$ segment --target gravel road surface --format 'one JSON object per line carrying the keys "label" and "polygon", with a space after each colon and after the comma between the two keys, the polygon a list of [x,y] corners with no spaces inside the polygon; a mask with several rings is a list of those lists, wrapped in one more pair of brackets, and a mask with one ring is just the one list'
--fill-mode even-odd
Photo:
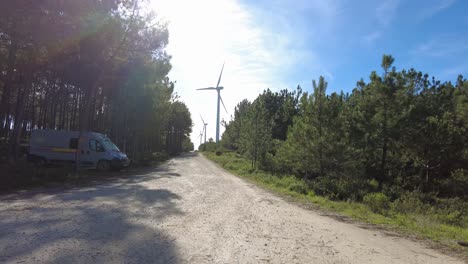
{"label": "gravel road surface", "polygon": [[0,196],[0,263],[464,263],[464,261],[434,251],[419,243],[396,236],[391,236],[382,231],[367,229],[322,215],[318,212],[301,208],[238,178],[222,170],[201,155],[189,154],[171,160],[161,167],[148,172],[80,187],[68,188],[40,189]]}

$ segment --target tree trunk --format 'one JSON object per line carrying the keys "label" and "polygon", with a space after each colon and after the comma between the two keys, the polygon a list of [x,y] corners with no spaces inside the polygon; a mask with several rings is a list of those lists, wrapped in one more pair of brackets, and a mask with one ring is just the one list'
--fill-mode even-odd
{"label": "tree trunk", "polygon": [[31,123],[30,132],[35,129],[35,117],[36,110],[35,106],[36,96],[36,86],[33,86],[32,95],[31,109]]}
{"label": "tree trunk", "polygon": [[[76,153],[76,157],[75,161],[76,165],[76,171],[80,171],[80,165],[82,148],[85,142],[84,141],[84,134],[89,128],[89,118],[91,110],[91,94],[93,94],[93,89],[94,91],[96,84],[95,86],[94,82],[92,86],[88,86],[85,90],[85,92],[83,98],[84,99],[83,106],[82,110],[80,114],[80,121],[79,128],[80,126],[78,141],[78,145]],[[86,88],[86,85],[82,86]]]}
{"label": "tree trunk", "polygon": [[33,77],[33,72],[32,65],[27,65],[28,69],[26,71],[26,75],[23,92],[18,91],[18,100],[17,109],[14,120],[14,126],[13,131],[10,137],[10,147],[9,158],[10,162],[14,163],[18,160],[18,156],[20,151],[20,141],[22,128],[23,118],[26,102],[28,97],[27,96],[31,90]]}
{"label": "tree trunk", "polygon": [[17,44],[15,40],[13,40],[9,48],[8,61],[5,82],[3,87],[3,91],[0,103],[0,122],[4,124],[0,127],[2,130],[0,136],[6,137],[10,128],[10,123],[9,119],[10,111],[10,98],[13,82],[13,77],[14,69],[16,61],[16,57],[18,48]]}

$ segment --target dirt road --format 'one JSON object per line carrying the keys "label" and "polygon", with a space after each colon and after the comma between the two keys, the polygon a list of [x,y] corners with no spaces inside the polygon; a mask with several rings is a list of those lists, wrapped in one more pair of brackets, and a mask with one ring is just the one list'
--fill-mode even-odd
{"label": "dirt road", "polygon": [[83,187],[29,191],[0,197],[0,263],[460,263],[464,262],[429,249],[418,243],[338,221],[315,212],[298,207],[223,171],[202,156],[188,155],[171,160],[165,165],[151,172]]}

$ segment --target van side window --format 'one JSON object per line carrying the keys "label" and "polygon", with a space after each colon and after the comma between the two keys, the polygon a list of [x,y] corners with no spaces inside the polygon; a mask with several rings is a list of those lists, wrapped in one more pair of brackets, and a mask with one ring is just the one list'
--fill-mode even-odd
{"label": "van side window", "polygon": [[89,142],[89,149],[96,152],[103,152],[105,151],[104,148],[100,142],[96,140],[92,139],[90,139]]}
{"label": "van side window", "polygon": [[71,138],[69,142],[69,148],[72,149],[77,149],[78,147],[78,138]]}

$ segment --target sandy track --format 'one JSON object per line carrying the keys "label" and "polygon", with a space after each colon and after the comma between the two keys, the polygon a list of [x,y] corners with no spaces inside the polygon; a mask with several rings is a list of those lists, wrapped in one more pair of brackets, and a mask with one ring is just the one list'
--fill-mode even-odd
{"label": "sandy track", "polygon": [[0,263],[7,263],[465,263],[460,260],[441,254],[420,244],[403,238],[388,236],[379,231],[367,230],[351,224],[347,224],[291,204],[220,169],[202,156],[187,155],[171,160],[165,165],[151,172],[89,186],[63,190],[52,189],[32,191],[0,197]]}

